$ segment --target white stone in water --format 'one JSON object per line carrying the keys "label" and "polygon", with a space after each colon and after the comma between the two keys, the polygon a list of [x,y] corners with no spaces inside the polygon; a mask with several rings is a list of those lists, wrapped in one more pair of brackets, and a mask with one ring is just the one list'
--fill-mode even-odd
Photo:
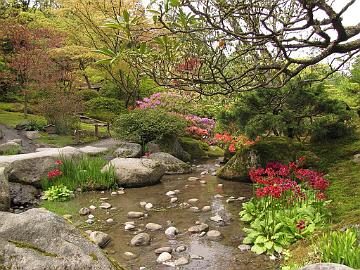
{"label": "white stone in water", "polygon": [[148,202],[142,201],[138,204],[140,204],[140,206],[144,208],[147,203]]}
{"label": "white stone in water", "polygon": [[242,201],[246,199],[246,197],[238,197],[237,200]]}
{"label": "white stone in water", "polygon": [[131,230],[135,229],[135,225],[133,224],[125,224],[125,225],[124,229],[127,230]]}
{"label": "white stone in water", "polygon": [[221,167],[221,165],[220,164],[216,164],[213,166],[217,167]]}
{"label": "white stone in water", "polygon": [[198,235],[201,237],[202,237],[206,235],[206,232],[202,232]]}
{"label": "white stone in water", "polygon": [[177,235],[178,233],[178,231],[176,227],[170,227],[165,230],[165,235],[169,237],[173,237]]}
{"label": "white stone in water", "polygon": [[132,257],[133,258],[137,256],[133,253],[131,252],[130,252],[124,252],[124,255],[128,257]]}
{"label": "white stone in water", "polygon": [[176,247],[175,251],[179,253],[184,251],[188,248],[187,247],[183,245],[179,245],[181,246]]}
{"label": "white stone in water", "polygon": [[96,206],[92,205],[91,205],[88,207],[92,210],[95,210],[96,208]]}
{"label": "white stone in water", "polygon": [[242,244],[238,246],[238,249],[243,252],[243,251],[247,251],[251,249],[251,246],[246,244]]}
{"label": "white stone in water", "polygon": [[201,180],[200,183],[202,184],[206,184],[208,182],[204,180]]}
{"label": "white stone in water", "polygon": [[200,233],[204,231],[206,231],[210,228],[209,227],[207,224],[203,223],[202,224],[193,226],[188,229],[188,232],[193,233]]}
{"label": "white stone in water", "polygon": [[119,194],[116,192],[111,192],[111,196],[115,196]]}
{"label": "white stone in water", "polygon": [[216,176],[218,174],[216,172],[212,172],[211,175],[212,176]]}
{"label": "white stone in water", "polygon": [[223,187],[223,184],[218,184],[218,187]]}
{"label": "white stone in water", "polygon": [[115,221],[111,218],[110,218],[105,221],[109,224],[115,223],[113,222]]}
{"label": "white stone in water", "polygon": [[110,203],[105,202],[101,203],[101,205],[99,207],[99,208],[104,209],[110,209],[112,207]]}
{"label": "white stone in water", "polygon": [[188,264],[189,262],[189,260],[188,259],[184,257],[179,257],[181,258],[176,259],[174,262],[175,267]]}
{"label": "white stone in water", "polygon": [[109,199],[106,197],[102,197],[101,196],[100,200],[104,201]]}
{"label": "white stone in water", "polygon": [[177,194],[173,191],[168,191],[165,195],[171,197],[173,197]]}
{"label": "white stone in water", "polygon": [[180,207],[186,209],[191,207],[191,205],[185,202],[184,202],[180,204]]}
{"label": "white stone in water", "polygon": [[89,215],[88,216],[89,219],[94,219],[94,215],[91,214]]}
{"label": "white stone in water", "polygon": [[145,246],[150,244],[150,235],[146,233],[140,233],[136,235],[131,239],[131,242],[130,242],[132,246]]}
{"label": "white stone in water", "polygon": [[79,214],[82,215],[87,215],[91,212],[90,211],[88,208],[84,207],[85,208],[81,208],[79,211]]}
{"label": "white stone in water", "polygon": [[190,210],[195,213],[200,212],[200,209],[197,207],[190,207]]}
{"label": "white stone in water", "polygon": [[205,258],[199,255],[191,254],[190,257],[192,259],[198,260],[202,260]]}
{"label": "white stone in water", "polygon": [[145,205],[145,209],[148,210],[152,209],[153,208],[153,204],[152,203],[148,203]]}
{"label": "white stone in water", "polygon": [[120,190],[116,192],[120,195],[126,194],[125,193],[125,191],[124,190]]}
{"label": "white stone in water", "polygon": [[204,175],[205,175],[209,173],[208,171],[204,171],[199,174]]}
{"label": "white stone in water", "polygon": [[223,195],[217,194],[213,197],[216,198],[223,198]]}
{"label": "white stone in water", "polygon": [[85,221],[87,224],[93,224],[95,221],[93,219],[89,219]]}
{"label": "white stone in water", "polygon": [[187,188],[190,186],[188,185],[183,186],[186,188]]}
{"label": "white stone in water", "polygon": [[109,235],[103,232],[97,231],[93,231],[89,236],[90,240],[97,244],[98,246],[102,248],[106,246],[110,241],[111,240]]}
{"label": "white stone in water", "polygon": [[206,233],[208,239],[213,240],[211,241],[216,241],[220,240],[222,236],[221,235],[220,231],[215,230],[211,230]]}
{"label": "white stone in water", "polygon": [[211,206],[205,206],[202,208],[202,212],[207,212],[211,211]]}
{"label": "white stone in water", "polygon": [[170,247],[161,247],[159,248],[154,251],[156,254],[160,254],[164,252],[172,253],[172,248]]}
{"label": "white stone in water", "polygon": [[146,227],[145,225],[146,229],[147,229],[151,231],[155,231],[159,230],[163,228],[160,224],[152,223],[148,223],[147,225],[146,223]]}
{"label": "white stone in water", "polygon": [[104,194],[105,192],[106,191],[101,191],[101,194]]}
{"label": "white stone in water", "polygon": [[170,253],[166,252],[162,252],[164,253],[161,253],[158,257],[156,261],[158,262],[156,263],[161,263],[171,260],[172,257]]}
{"label": "white stone in water", "polygon": [[200,200],[196,198],[191,198],[193,199],[189,199],[188,202],[188,203],[192,204],[197,202]]}
{"label": "white stone in water", "polygon": [[172,203],[174,203],[179,199],[177,197],[174,197],[170,199],[171,204]]}
{"label": "white stone in water", "polygon": [[180,190],[174,190],[175,193],[178,194],[180,193]]}
{"label": "white stone in water", "polygon": [[212,217],[210,217],[210,221],[211,220],[218,223],[223,221],[223,218],[219,215],[218,214]]}
{"label": "white stone in water", "polygon": [[190,177],[189,176],[188,181],[196,181],[200,179],[197,177]]}
{"label": "white stone in water", "polygon": [[128,212],[127,216],[129,217],[127,218],[139,218],[144,217],[144,213],[143,212],[139,212],[132,211]]}

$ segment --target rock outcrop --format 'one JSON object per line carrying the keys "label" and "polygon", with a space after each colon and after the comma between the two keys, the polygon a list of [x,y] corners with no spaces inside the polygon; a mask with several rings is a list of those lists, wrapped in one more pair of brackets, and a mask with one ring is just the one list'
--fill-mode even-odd
{"label": "rock outcrop", "polygon": [[108,163],[102,170],[103,171],[109,170],[110,166],[114,167],[118,183],[120,186],[129,187],[139,187],[152,185],[160,182],[161,177],[165,174],[165,170],[164,166],[160,163],[154,160],[147,159],[127,158],[115,158]]}
{"label": "rock outcrop", "polygon": [[66,220],[44,209],[31,209],[20,214],[16,214],[0,212],[0,256],[2,265],[7,269],[47,270],[63,269],[74,270],[82,269],[103,270],[105,269],[114,270],[115,268],[97,245],[84,238],[78,229],[66,222]]}
{"label": "rock outcrop", "polygon": [[157,152],[159,153],[154,153],[149,156],[148,158],[159,162],[165,167],[165,173],[168,174],[183,174],[190,173],[191,171],[191,166],[188,164],[175,157],[170,154],[163,152]]}

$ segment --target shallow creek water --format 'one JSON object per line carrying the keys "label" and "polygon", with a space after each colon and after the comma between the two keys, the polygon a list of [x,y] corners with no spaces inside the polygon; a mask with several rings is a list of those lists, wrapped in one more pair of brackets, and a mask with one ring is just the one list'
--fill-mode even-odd
{"label": "shallow creek water", "polygon": [[[105,249],[111,256],[118,260],[120,264],[129,269],[138,269],[142,266],[148,269],[173,269],[175,268],[155,263],[158,256],[154,252],[156,248],[167,246],[175,248],[184,244],[188,249],[180,253],[173,251],[173,259],[184,257],[189,258],[189,263],[176,269],[197,269],[222,270],[247,269],[251,270],[278,269],[278,262],[270,261],[268,256],[254,254],[249,251],[241,251],[237,248],[244,236],[242,229],[244,225],[238,217],[242,202],[238,201],[226,203],[226,199],[231,196],[251,198],[252,192],[251,184],[225,181],[209,174],[201,176],[200,173],[207,170],[211,173],[215,168],[216,161],[212,160],[196,166],[192,174],[164,176],[160,184],[148,187],[130,189],[126,189],[123,195],[111,196],[110,192],[101,193],[97,192],[84,193],[69,202],[72,206],[85,207],[92,205],[99,206],[100,198],[107,197],[110,204],[117,209],[113,210],[97,209],[91,212],[95,217],[96,222],[90,226],[85,223],[86,217],[74,216],[74,224],[85,230],[99,230],[108,233],[112,240]],[[129,244],[136,231],[125,231],[123,223],[133,220],[127,218],[127,212],[132,211],[146,211],[139,205],[141,201],[151,202],[155,207],[148,212],[148,216],[142,219],[134,219],[137,229],[147,232],[151,237],[151,244],[147,246],[134,247]],[[206,236],[192,235],[187,232],[188,228],[194,225],[196,221],[204,222],[209,225],[209,229],[219,230],[222,235],[221,241],[209,241]],[[211,205],[212,211],[193,213],[190,209],[180,209],[179,204],[192,198],[200,199],[193,205],[201,208],[206,205]],[[174,240],[169,240],[163,232],[168,226],[175,226],[180,232]],[[164,193],[176,189],[180,190],[177,203],[171,205],[170,198]],[[163,226],[163,230],[150,232],[145,229],[145,225],[150,222],[157,223]],[[208,218],[217,214],[229,221],[224,224],[218,224]],[[188,181],[189,176],[194,176],[206,181],[206,185],[197,181]],[[137,258],[128,258],[123,252],[133,252]],[[115,222],[109,226],[106,222],[107,218],[112,218]],[[213,197],[219,193],[223,198]],[[217,184],[223,184],[222,188]]]}

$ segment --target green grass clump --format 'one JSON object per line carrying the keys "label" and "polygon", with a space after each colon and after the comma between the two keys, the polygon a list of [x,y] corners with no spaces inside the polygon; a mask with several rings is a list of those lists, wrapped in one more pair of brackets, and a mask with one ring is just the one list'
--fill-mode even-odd
{"label": "green grass clump", "polygon": [[21,147],[19,146],[14,146],[10,148],[0,152],[0,155],[13,155],[20,154],[21,152]]}
{"label": "green grass clump", "polygon": [[112,168],[102,173],[101,170],[107,163],[107,161],[100,157],[77,157],[75,158],[61,158],[61,164],[57,166],[61,173],[61,174],[55,177],[49,179],[49,178],[43,180],[43,188],[44,190],[48,189],[52,186],[56,186],[63,185],[72,190],[79,188],[83,191],[94,190],[101,190],[110,189],[116,187],[117,183],[115,174],[115,170]]}
{"label": "green grass clump", "polygon": [[40,206],[60,216],[62,216],[66,214],[75,215],[77,214],[79,209],[81,206],[81,205],[69,203],[70,202],[64,202],[54,201],[42,200]]}
{"label": "green grass clump", "polygon": [[14,244],[16,247],[21,248],[31,249],[42,254],[42,255],[50,257],[56,257],[59,255],[52,253],[48,252],[32,244],[25,242],[13,240],[8,240],[8,242]]}
{"label": "green grass clump", "polygon": [[321,257],[321,261],[325,262],[343,264],[356,269],[360,269],[360,233],[358,229],[349,228],[344,232],[335,231],[324,234],[319,240],[317,246],[317,251]]}

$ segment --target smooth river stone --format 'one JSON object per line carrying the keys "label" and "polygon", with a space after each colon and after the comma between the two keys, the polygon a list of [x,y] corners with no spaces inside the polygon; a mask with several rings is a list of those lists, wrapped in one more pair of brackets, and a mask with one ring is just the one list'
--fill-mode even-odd
{"label": "smooth river stone", "polygon": [[159,230],[163,228],[160,224],[152,223],[148,223],[147,225],[146,223],[146,227],[145,225],[146,229],[147,229],[151,231],[155,231]]}
{"label": "smooth river stone", "polygon": [[172,248],[170,247],[161,247],[159,248],[154,251],[156,255],[157,254],[160,254],[164,252],[172,253]]}
{"label": "smooth river stone", "polygon": [[131,242],[130,242],[132,246],[145,246],[150,244],[150,235],[146,233],[139,233],[131,239]]}
{"label": "smooth river stone", "polygon": [[203,223],[202,224],[193,226],[188,229],[188,232],[193,233],[200,233],[204,231],[206,231],[210,228],[209,227],[207,224]]}
{"label": "smooth river stone", "polygon": [[144,217],[144,213],[142,212],[138,212],[130,211],[132,212],[128,212],[127,217],[130,218],[139,218]]}

